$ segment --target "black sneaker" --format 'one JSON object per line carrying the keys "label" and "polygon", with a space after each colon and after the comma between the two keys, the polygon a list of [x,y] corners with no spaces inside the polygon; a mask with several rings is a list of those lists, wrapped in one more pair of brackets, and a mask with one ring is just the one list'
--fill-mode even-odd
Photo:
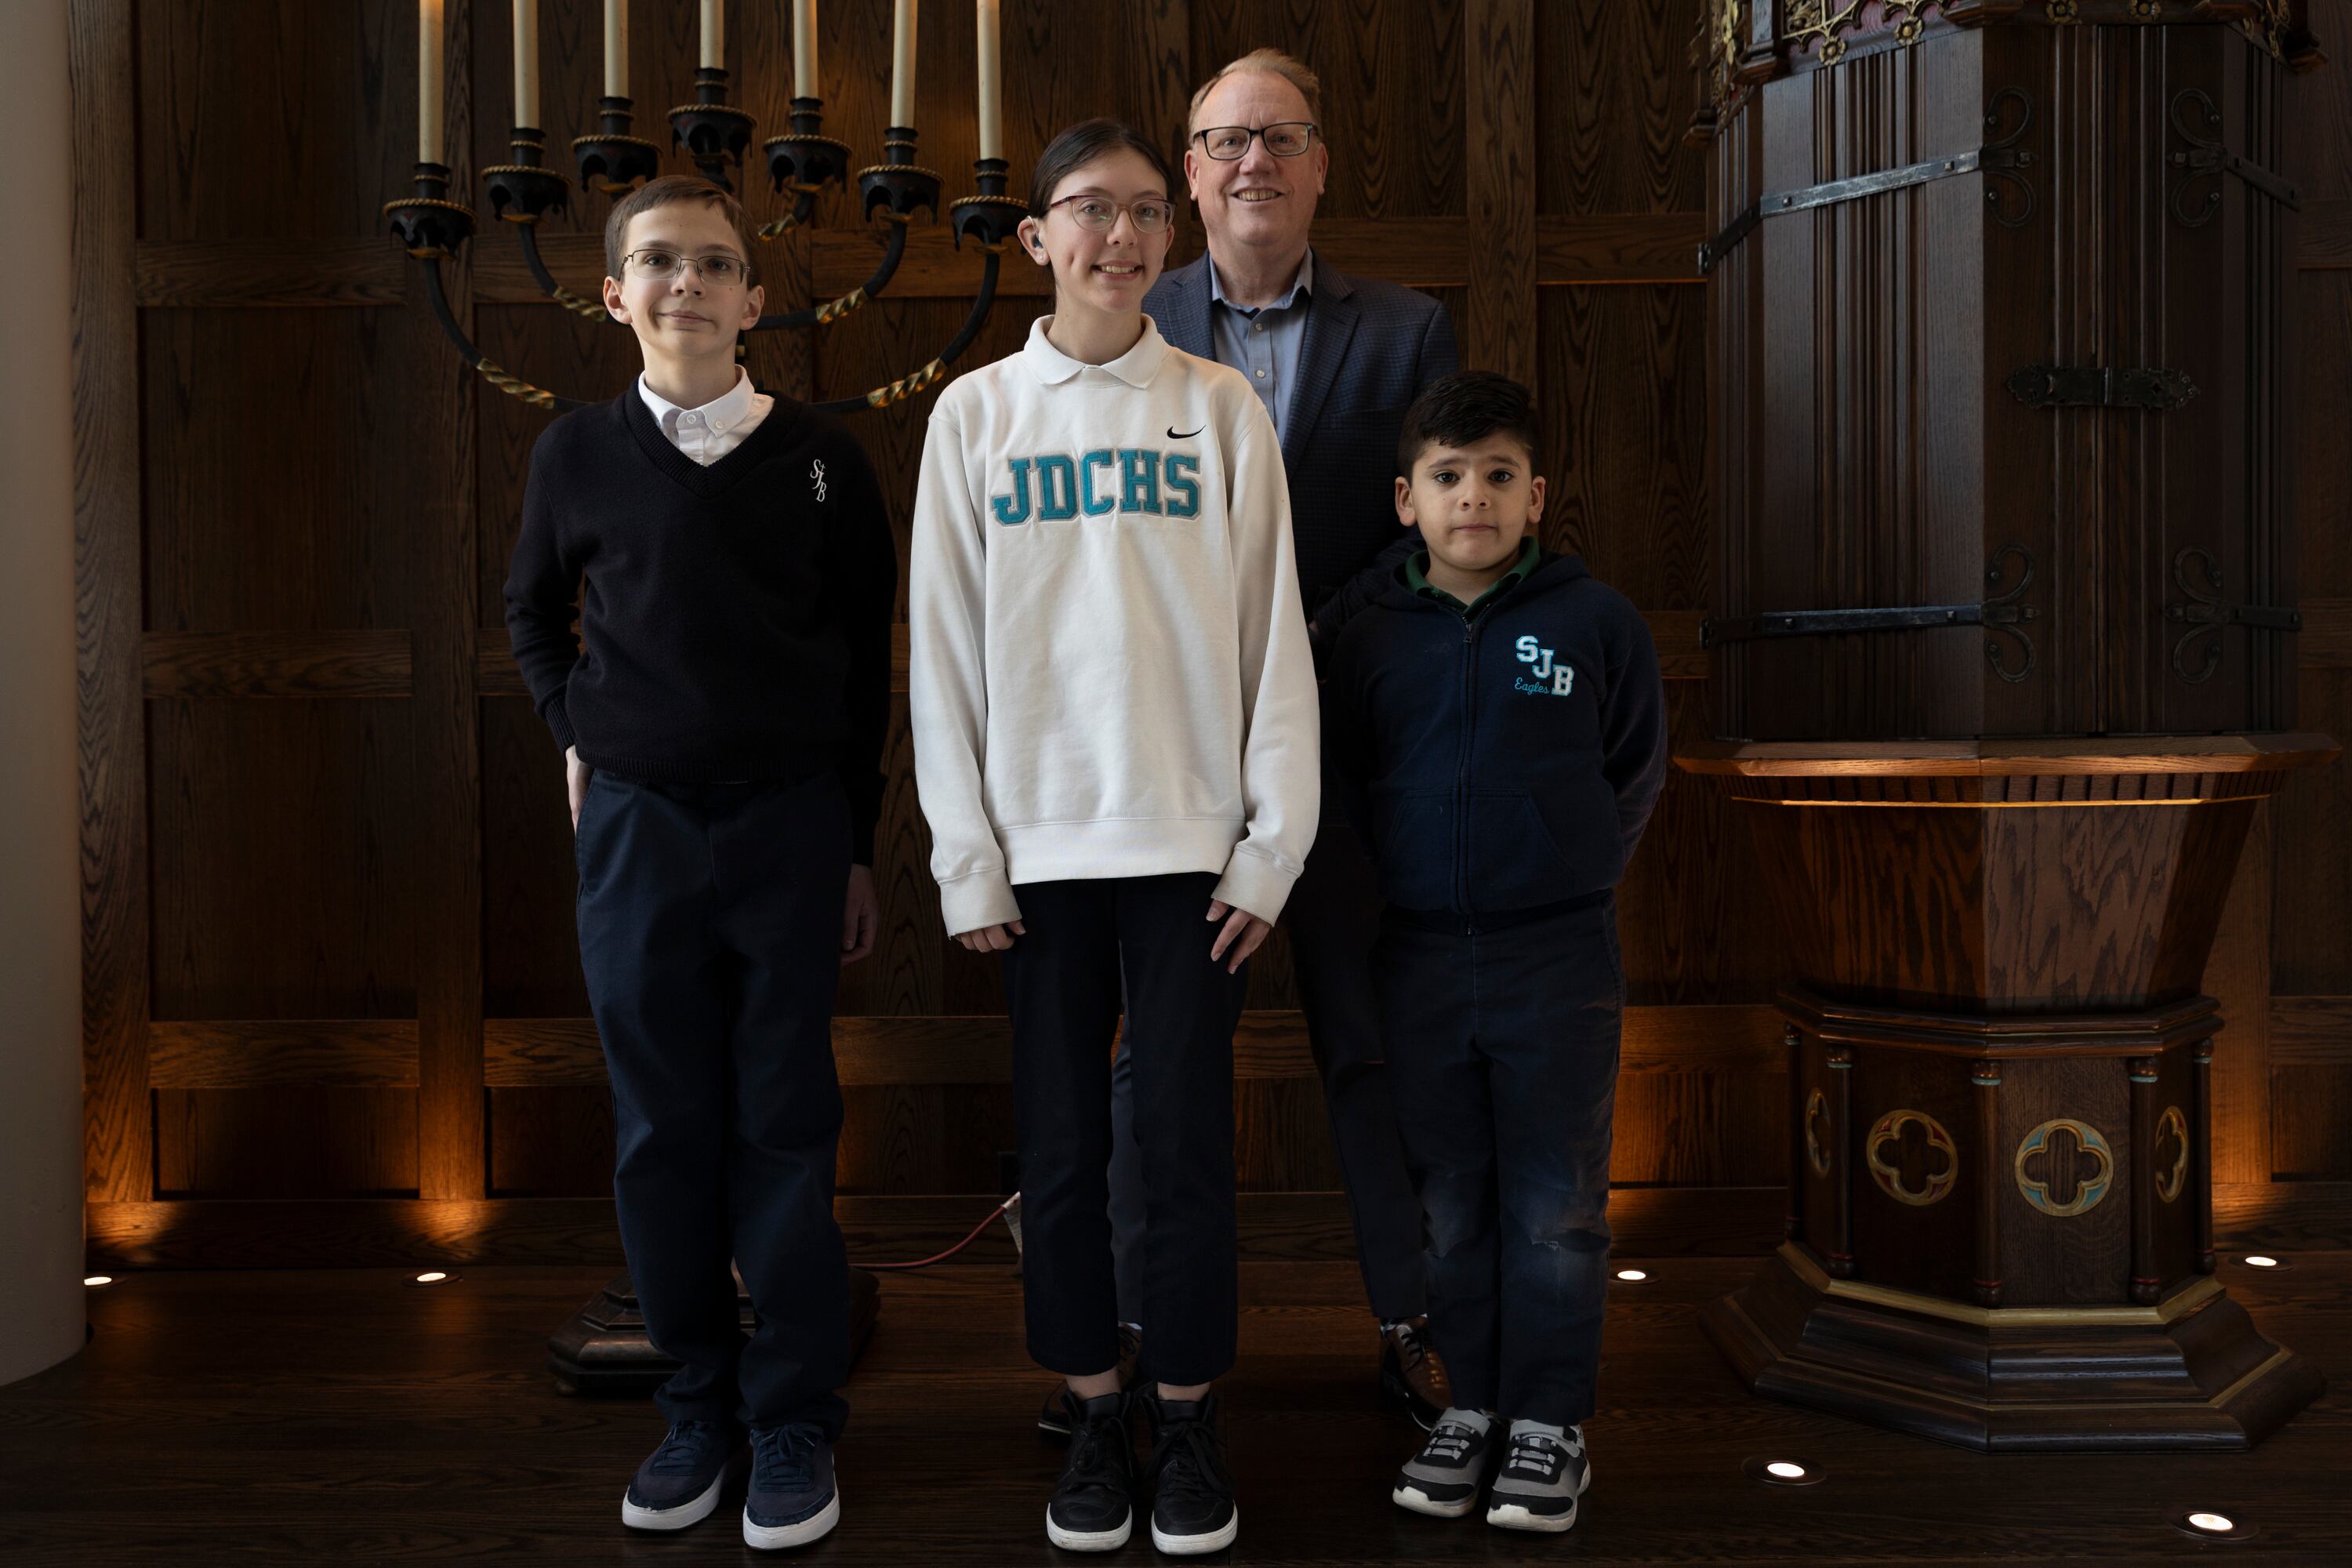
{"label": "black sneaker", "polygon": [[1580,1426],[1559,1426],[1526,1420],[1511,1422],[1507,1457],[1491,1491],[1486,1519],[1490,1524],[1515,1530],[1554,1532],[1570,1530],[1576,1521],[1579,1500],[1591,1483]]}
{"label": "black sneaker", "polygon": [[1224,1462],[1222,1441],[1216,1430],[1217,1399],[1213,1392],[1198,1402],[1169,1402],[1149,1394],[1143,1397],[1153,1432],[1153,1448],[1148,1474],[1153,1489],[1151,1531],[1154,1545],[1164,1553],[1184,1555],[1208,1553],[1230,1546],[1238,1535],[1233,1479]]}
{"label": "black sneaker", "polygon": [[1052,1545],[1075,1552],[1107,1552],[1123,1546],[1130,1537],[1135,1472],[1132,1441],[1127,1420],[1128,1395],[1121,1392],[1084,1400],[1066,1388],[1064,1417],[1072,1433],[1070,1453],[1047,1511],[1046,1532]]}
{"label": "black sneaker", "polygon": [[[1056,1386],[1046,1395],[1037,1419],[1037,1426],[1041,1435],[1053,1441],[1067,1441],[1071,1436],[1070,1418],[1063,1398],[1068,1390],[1066,1381],[1057,1381]],[[1121,1390],[1131,1390],[1135,1381],[1140,1344],[1139,1331],[1121,1323],[1118,1331],[1119,1350],[1118,1363]]]}
{"label": "black sneaker", "polygon": [[637,1469],[624,1495],[622,1521],[630,1528],[656,1531],[679,1531],[701,1521],[714,1510],[728,1471],[742,1443],[742,1434],[730,1423],[707,1420],[674,1421],[665,1439]]}
{"label": "black sneaker", "polygon": [[1402,1467],[1392,1489],[1392,1500],[1407,1510],[1442,1518],[1460,1518],[1475,1510],[1486,1471],[1495,1451],[1498,1423],[1465,1410],[1449,1408],[1439,1415],[1423,1447]]}
{"label": "black sneaker", "polygon": [[752,1432],[752,1472],[742,1519],[744,1543],[756,1549],[772,1550],[805,1545],[826,1535],[839,1523],[840,1509],[830,1445],[820,1427],[809,1423],[791,1423]]}

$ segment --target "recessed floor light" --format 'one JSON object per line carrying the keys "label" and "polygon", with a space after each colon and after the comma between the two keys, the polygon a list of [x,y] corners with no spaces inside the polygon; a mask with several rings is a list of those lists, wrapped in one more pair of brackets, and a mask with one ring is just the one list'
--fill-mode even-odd
{"label": "recessed floor light", "polygon": [[115,1282],[112,1276],[101,1274],[93,1274],[85,1277],[83,1282],[86,1287],[96,1288],[108,1286]]}
{"label": "recessed floor light", "polygon": [[415,1286],[433,1286],[456,1280],[459,1276],[453,1272],[435,1269],[418,1272],[406,1282]]}
{"label": "recessed floor light", "polygon": [[1649,1277],[1646,1271],[1640,1268],[1629,1268],[1617,1270],[1614,1277],[1621,1281],[1636,1282],[1644,1280]]}
{"label": "recessed floor light", "polygon": [[2266,1270],[2273,1270],[2288,1267],[2283,1259],[2270,1255],[2255,1254],[2243,1257],[2239,1260],[2244,1265],[2251,1268]]}
{"label": "recessed floor light", "polygon": [[1826,1478],[1821,1467],[1790,1459],[1757,1456],[1743,1462],[1743,1473],[1749,1479],[1766,1485],[1783,1487],[1801,1487],[1817,1484]]}
{"label": "recessed floor light", "polygon": [[2167,1515],[2167,1521],[2181,1533],[2198,1541],[2232,1542],[2252,1540],[2259,1533],[2259,1527],[2235,1515],[2214,1510],[2185,1510]]}

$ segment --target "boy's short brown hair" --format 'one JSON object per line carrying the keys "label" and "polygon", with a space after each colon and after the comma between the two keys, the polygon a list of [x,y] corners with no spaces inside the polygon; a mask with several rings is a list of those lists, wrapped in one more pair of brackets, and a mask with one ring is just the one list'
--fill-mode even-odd
{"label": "boy's short brown hair", "polygon": [[1433,445],[1465,447],[1500,434],[1524,447],[1531,469],[1538,461],[1540,437],[1538,411],[1532,395],[1525,385],[1504,374],[1489,371],[1465,371],[1432,382],[1408,408],[1401,426],[1396,457],[1398,473],[1410,480],[1420,456]]}
{"label": "boy's short brown hair", "polygon": [[681,201],[697,200],[719,206],[740,242],[745,262],[745,287],[760,284],[756,250],[746,215],[740,202],[731,194],[704,178],[683,175],[665,175],[655,178],[625,195],[613,205],[604,227],[604,255],[607,277],[621,279],[629,222],[637,215]]}

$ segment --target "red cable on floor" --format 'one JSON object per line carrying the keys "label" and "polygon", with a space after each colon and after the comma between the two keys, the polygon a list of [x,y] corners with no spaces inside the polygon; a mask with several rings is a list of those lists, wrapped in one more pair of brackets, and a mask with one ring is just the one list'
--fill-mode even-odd
{"label": "red cable on floor", "polygon": [[909,1262],[887,1263],[854,1262],[854,1267],[878,1271],[916,1269],[940,1263],[956,1255],[975,1240],[999,1217],[1005,1215],[1019,1200],[1019,1193],[1015,1194],[1006,1199],[980,1222],[966,1237],[949,1248],[929,1258]]}

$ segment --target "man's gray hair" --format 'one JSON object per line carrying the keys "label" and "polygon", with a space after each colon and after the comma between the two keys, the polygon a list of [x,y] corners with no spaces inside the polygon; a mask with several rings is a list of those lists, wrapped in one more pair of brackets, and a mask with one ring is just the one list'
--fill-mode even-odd
{"label": "man's gray hair", "polygon": [[1303,62],[1284,51],[1262,47],[1225,65],[1202,83],[1192,99],[1188,111],[1187,140],[1198,129],[1197,121],[1203,101],[1216,84],[1226,77],[1238,72],[1261,72],[1280,77],[1297,89],[1306,102],[1309,120],[1320,125],[1319,77]]}

